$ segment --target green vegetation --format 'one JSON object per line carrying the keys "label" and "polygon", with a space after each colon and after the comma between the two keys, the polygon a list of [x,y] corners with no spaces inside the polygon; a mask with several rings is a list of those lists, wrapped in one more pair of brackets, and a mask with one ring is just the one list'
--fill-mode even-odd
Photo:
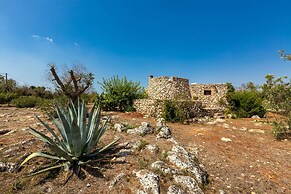
{"label": "green vegetation", "polygon": [[106,79],[103,78],[103,82],[98,84],[100,84],[103,91],[100,96],[101,104],[102,102],[102,107],[104,110],[121,111],[134,111],[133,104],[133,100],[145,97],[145,92],[143,88],[140,84],[139,82],[128,81],[125,77],[121,79],[117,76],[113,76],[112,78]]}
{"label": "green vegetation", "polygon": [[32,96],[19,96],[21,97],[12,100],[11,103],[12,104],[19,108],[23,108],[36,107],[42,99],[40,97]]}
{"label": "green vegetation", "polygon": [[233,86],[229,83],[228,84],[228,90],[226,98],[227,102],[227,113],[230,114],[234,115],[234,117],[247,118],[248,118],[254,115],[259,115],[257,116],[263,117],[264,116],[266,112],[264,107],[263,106],[263,96],[261,92],[257,90],[251,82],[244,86],[244,90],[235,90]]}
{"label": "green vegetation", "polygon": [[176,100],[166,100],[163,105],[163,111],[162,116],[166,121],[173,122],[182,122],[186,119],[184,111],[180,108],[179,109],[178,104]]}
{"label": "green vegetation", "polygon": [[12,100],[18,98],[19,96],[15,93],[7,92],[9,93],[0,93],[0,104],[10,104]]}
{"label": "green vegetation", "polygon": [[71,101],[67,109],[61,105],[56,107],[59,120],[51,116],[51,118],[59,132],[60,136],[57,135],[52,128],[51,128],[38,117],[36,117],[46,128],[51,134],[55,140],[36,130],[31,128],[29,132],[40,140],[46,143],[50,149],[51,153],[35,152],[28,156],[19,166],[20,168],[31,159],[35,157],[43,157],[55,160],[51,165],[47,166],[36,172],[29,174],[31,176],[56,169],[63,168],[67,170],[70,169],[77,169],[76,173],[80,171],[81,166],[86,165],[86,162],[95,159],[107,150],[112,148],[119,139],[113,141],[104,147],[98,147],[96,150],[95,146],[100,142],[100,139],[106,130],[106,122],[100,122],[100,106],[95,102],[89,114],[88,122],[86,125],[86,108],[84,102],[78,104],[77,109],[75,106],[72,101]]}
{"label": "green vegetation", "polygon": [[266,111],[265,110],[262,104],[263,100],[261,93],[257,91],[250,91],[244,90],[242,91],[237,91],[231,94],[230,93],[229,99],[230,97],[229,105],[229,109],[228,109],[230,112],[238,117],[243,118],[249,118],[255,115],[262,117],[264,116]]}
{"label": "green vegetation", "polygon": [[166,100],[165,102],[164,100],[163,107],[162,118],[166,119],[165,120],[165,121],[174,122],[181,122],[185,121],[185,120],[193,117],[193,111],[191,111],[191,109],[193,106],[192,102],[190,101],[186,101],[170,100]]}
{"label": "green vegetation", "polygon": [[137,149],[139,151],[143,149],[145,149],[145,148],[149,143],[148,142],[144,140],[140,140],[138,144]]}
{"label": "green vegetation", "polygon": [[288,81],[288,77],[282,77],[276,78],[272,75],[266,75],[266,82],[262,87],[263,93],[265,100],[265,105],[268,109],[269,110],[277,113],[282,115],[283,117],[283,121],[282,119],[274,122],[273,125],[273,134],[275,138],[279,140],[287,138],[290,136],[291,128],[291,80]]}

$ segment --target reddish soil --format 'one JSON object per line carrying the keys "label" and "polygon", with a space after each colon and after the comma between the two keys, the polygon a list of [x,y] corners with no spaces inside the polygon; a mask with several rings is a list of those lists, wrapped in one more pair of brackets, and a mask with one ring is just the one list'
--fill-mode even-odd
{"label": "reddish soil", "polygon": [[[186,147],[197,149],[200,162],[205,166],[208,173],[210,182],[205,188],[205,193],[217,193],[223,191],[227,193],[291,193],[291,143],[289,140],[279,141],[274,140],[271,133],[271,126],[267,123],[273,118],[263,119],[226,119],[223,122],[219,122],[215,124],[201,124],[195,123],[188,125],[168,123],[173,133],[173,137],[179,142]],[[42,159],[37,159],[31,162],[23,168],[20,172],[16,173],[0,172],[0,193],[134,193],[139,184],[133,177],[132,171],[142,165],[137,160],[146,156],[148,161],[154,161],[160,156],[156,155],[150,155],[144,152],[129,155],[125,163],[114,162],[102,166],[103,171],[91,170],[83,171],[83,175],[81,179],[74,176],[64,187],[63,184],[67,174],[60,173],[41,175],[31,178],[22,177],[37,165],[43,165],[46,160]],[[26,142],[34,138],[26,130],[28,126],[41,130],[44,128],[40,125],[36,125],[37,121],[33,116],[34,113],[41,114],[38,110],[32,109],[18,109],[11,107],[0,107],[0,130],[6,129],[16,131],[11,134],[0,134],[0,162],[18,162],[25,154],[37,151],[44,150],[44,144],[38,141]],[[172,146],[166,141],[156,142],[155,136],[151,135],[143,137],[137,137],[127,134],[115,132],[109,129],[102,141],[107,142],[116,135],[122,137],[121,143],[143,139],[151,143],[156,143],[162,150],[169,150]],[[105,115],[115,115],[114,122],[125,121],[134,125],[139,125],[143,121],[149,122],[155,127],[156,121],[152,118],[143,118],[139,113],[122,113],[110,112]],[[108,190],[108,181],[120,173],[124,171],[127,175],[126,180],[113,191]],[[166,193],[166,189],[167,183],[163,183],[161,193]],[[232,140],[228,142],[222,141],[223,137]],[[41,118],[45,119],[45,115]]]}

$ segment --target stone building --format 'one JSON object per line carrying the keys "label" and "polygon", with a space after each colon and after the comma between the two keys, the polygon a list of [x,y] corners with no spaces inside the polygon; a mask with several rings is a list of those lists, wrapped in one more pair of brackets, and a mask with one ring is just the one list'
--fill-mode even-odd
{"label": "stone building", "polygon": [[[159,117],[163,111],[163,102],[166,100],[177,100],[180,107],[190,112],[186,114],[190,114],[194,116],[198,116],[206,113],[210,115],[210,116],[221,109],[219,105],[220,99],[224,98],[226,94],[227,90],[227,84],[189,84],[189,80],[184,78],[172,77],[170,78],[166,76],[158,77],[149,76],[148,84],[148,88],[146,90],[148,95],[148,99],[139,99],[134,101],[134,106],[137,112],[139,112],[149,116]],[[186,103],[188,107],[184,107]]]}
{"label": "stone building", "polygon": [[191,99],[191,95],[189,85],[189,80],[184,78],[172,77],[169,80],[168,76],[157,77],[153,78],[153,76],[149,76],[147,92],[149,99],[168,100],[172,99],[187,100]]}
{"label": "stone building", "polygon": [[220,108],[220,103],[219,103],[221,99],[225,98],[227,91],[227,85],[225,84],[190,84],[190,89],[191,97],[193,100],[197,100],[201,102],[202,102],[202,106],[206,108],[211,108],[215,109],[216,108]]}

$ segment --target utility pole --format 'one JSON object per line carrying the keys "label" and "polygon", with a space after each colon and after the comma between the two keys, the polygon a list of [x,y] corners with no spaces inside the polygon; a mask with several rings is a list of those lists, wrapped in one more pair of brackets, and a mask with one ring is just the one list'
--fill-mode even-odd
{"label": "utility pole", "polygon": [[7,84],[8,80],[7,82],[8,78],[8,74],[6,72],[5,74],[5,90],[7,93],[8,82]]}

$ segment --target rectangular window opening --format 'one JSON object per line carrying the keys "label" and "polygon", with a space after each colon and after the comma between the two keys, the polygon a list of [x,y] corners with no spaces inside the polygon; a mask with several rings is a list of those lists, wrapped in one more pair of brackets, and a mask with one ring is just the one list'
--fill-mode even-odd
{"label": "rectangular window opening", "polygon": [[211,90],[204,90],[204,95],[211,95]]}

